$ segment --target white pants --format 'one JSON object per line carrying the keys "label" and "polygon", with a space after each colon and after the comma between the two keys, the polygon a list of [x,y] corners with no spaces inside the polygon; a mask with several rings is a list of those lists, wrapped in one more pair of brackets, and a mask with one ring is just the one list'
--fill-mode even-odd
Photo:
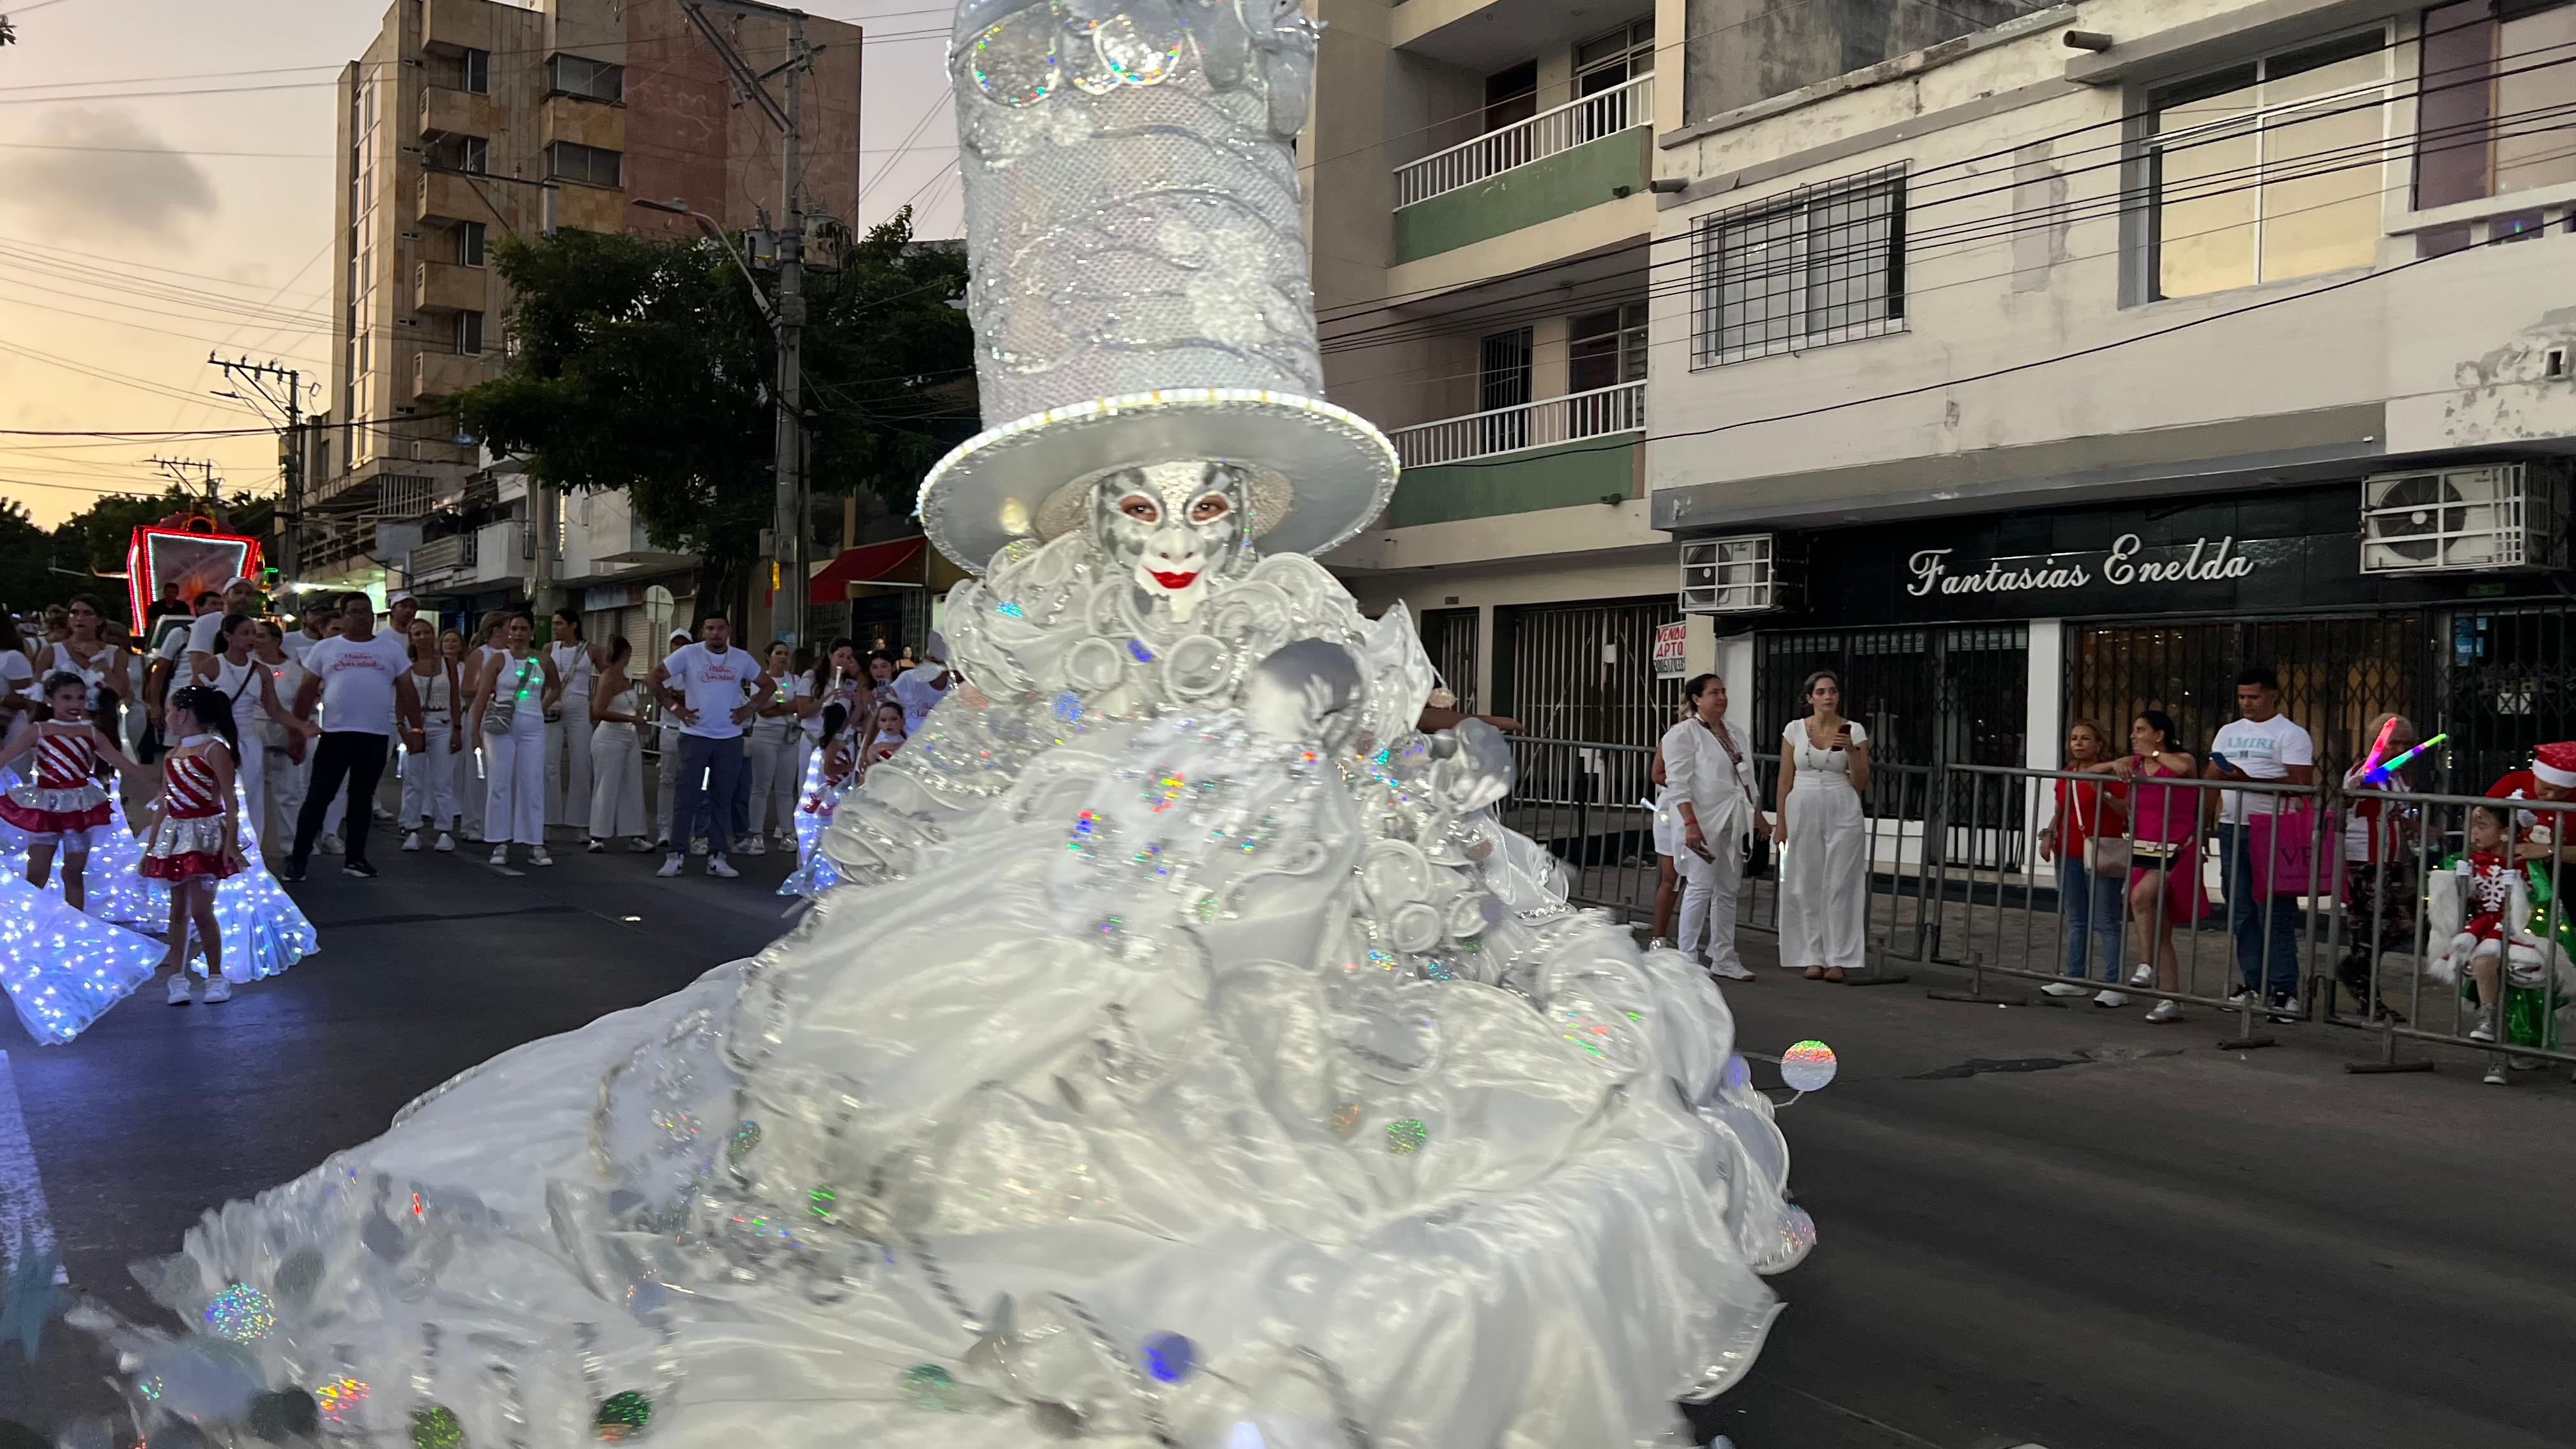
{"label": "white pants", "polygon": [[[306,763],[291,761],[283,747],[267,747],[262,750],[264,785],[268,812],[258,824],[264,841],[274,838],[291,845],[296,823],[309,785],[309,753]],[[269,829],[272,819],[280,829],[273,837]]]}
{"label": "white pants", "polygon": [[431,826],[443,832],[454,828],[459,813],[455,777],[458,753],[450,748],[450,722],[442,713],[425,716],[425,748],[417,754],[405,748],[403,761],[400,824],[406,831]]}
{"label": "white pants", "polygon": [[587,825],[589,838],[602,842],[620,836],[642,836],[645,826],[641,779],[640,739],[635,725],[604,721],[595,726],[588,746],[591,786]]}
{"label": "white pants", "polygon": [[545,756],[547,777],[548,820],[554,824],[578,827],[586,824],[592,800],[592,779],[590,699],[568,690],[559,701],[560,719],[546,724]]}
{"label": "white pants", "polygon": [[485,807],[486,843],[497,845],[515,843],[542,847],[545,839],[545,724],[539,711],[523,708],[518,712],[511,730],[499,736],[482,736],[490,770]]}
{"label": "white pants", "polygon": [[665,724],[658,730],[657,801],[657,838],[685,847],[686,839],[673,840],[673,826],[680,769],[680,730],[675,726]]}
{"label": "white pants", "polygon": [[474,719],[469,715],[464,749],[452,763],[452,787],[458,799],[461,828],[467,839],[478,841],[485,839],[486,761],[480,737],[473,729]]}
{"label": "white pants", "polygon": [[260,814],[266,798],[265,773],[265,748],[253,736],[242,740],[243,747],[238,751],[237,784],[240,803],[248,826],[264,847],[270,836]]}
{"label": "white pants", "polygon": [[1802,774],[1785,804],[1787,843],[1780,866],[1780,964],[1785,967],[1825,966],[1852,971],[1864,969],[1867,919],[1866,826],[1859,797],[1844,778],[1828,776],[1812,781]]}
{"label": "white pants", "polygon": [[775,734],[774,727],[754,730],[751,741],[747,832],[758,837],[767,829],[785,833],[791,830],[803,777],[807,741],[801,729],[791,729],[783,737]]}
{"label": "white pants", "polygon": [[1738,839],[1709,842],[1714,859],[1705,859],[1685,847],[1673,857],[1683,881],[1678,946],[1686,957],[1711,967],[1740,968],[1735,938],[1743,859]]}

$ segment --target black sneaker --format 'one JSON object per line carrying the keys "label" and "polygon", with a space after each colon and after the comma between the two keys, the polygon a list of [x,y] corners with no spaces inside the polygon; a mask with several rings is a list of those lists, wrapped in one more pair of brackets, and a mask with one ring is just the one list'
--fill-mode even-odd
{"label": "black sneaker", "polygon": [[302,883],[306,878],[307,868],[304,862],[290,860],[277,872],[282,883]]}
{"label": "black sneaker", "polygon": [[2275,1023],[2296,1024],[2305,1019],[2297,997],[2292,993],[2280,993],[2269,998],[2267,1002],[2267,1017]]}
{"label": "black sneaker", "polygon": [[371,879],[378,877],[378,871],[369,862],[359,859],[346,859],[343,866],[343,875]]}

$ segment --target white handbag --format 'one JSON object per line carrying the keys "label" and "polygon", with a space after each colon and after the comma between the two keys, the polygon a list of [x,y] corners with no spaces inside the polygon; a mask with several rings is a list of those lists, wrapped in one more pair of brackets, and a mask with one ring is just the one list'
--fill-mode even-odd
{"label": "white handbag", "polygon": [[2122,838],[2101,839],[2083,820],[2083,783],[2070,782],[2077,827],[2085,833],[2084,861],[2088,870],[2097,875],[2125,875],[2132,867],[2133,856],[2130,842]]}

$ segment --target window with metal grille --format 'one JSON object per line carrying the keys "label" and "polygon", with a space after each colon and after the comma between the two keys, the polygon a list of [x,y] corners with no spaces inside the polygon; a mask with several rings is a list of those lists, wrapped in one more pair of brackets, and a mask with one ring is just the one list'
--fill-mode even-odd
{"label": "window with metal grille", "polygon": [[606,187],[620,186],[622,153],[558,140],[547,147],[548,177],[554,179]]}
{"label": "window with metal grille", "polygon": [[551,59],[550,87],[555,92],[589,99],[614,102],[622,99],[623,67],[578,56],[558,54]]}
{"label": "window with metal grille", "polygon": [[1424,610],[1418,623],[1424,648],[1442,684],[1456,698],[1456,708],[1470,714],[1477,712],[1480,611],[1474,608]]}
{"label": "window with metal grille", "polygon": [[1646,375],[1647,321],[1644,303],[1634,303],[1574,317],[1569,328],[1568,391],[1578,393],[1643,379]]}
{"label": "window with metal grille", "polygon": [[1532,374],[1532,329],[1524,327],[1488,335],[1480,340],[1478,450],[1484,453],[1502,452],[1528,446]]}
{"label": "window with metal grille", "polygon": [[1695,291],[1694,366],[1711,366],[1900,331],[1904,328],[1905,173],[1901,167],[1807,188],[1776,199],[1718,213],[1702,220],[1697,235]]}
{"label": "window with metal grille", "polygon": [[2372,264],[2380,234],[2391,56],[2383,26],[2261,58],[2150,92],[2148,100],[2153,204],[2150,214],[2156,296],[2196,295]]}

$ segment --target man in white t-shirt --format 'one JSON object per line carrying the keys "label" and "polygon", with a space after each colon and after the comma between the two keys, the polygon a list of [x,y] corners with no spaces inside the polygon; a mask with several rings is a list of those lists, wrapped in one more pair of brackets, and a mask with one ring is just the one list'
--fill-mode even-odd
{"label": "man in white t-shirt", "polygon": [[744,766],[743,729],[756,713],[755,700],[768,694],[774,683],[751,654],[731,646],[729,621],[721,614],[710,614],[702,621],[699,641],[675,650],[654,669],[650,682],[666,713],[680,722],[679,775],[672,851],[658,875],[678,876],[685,862],[685,842],[698,828],[701,808],[705,811],[704,827],[710,843],[707,873],[729,879],[739,874],[728,862],[732,822],[731,807]]}
{"label": "man in white t-shirt", "polygon": [[898,674],[892,686],[904,712],[907,736],[919,732],[927,716],[941,700],[954,677],[946,661],[946,648],[943,636],[934,631],[930,636],[925,652],[928,662]]}
{"label": "man in white t-shirt", "polygon": [[329,637],[328,630],[336,611],[335,606],[327,597],[317,595],[306,599],[301,608],[301,629],[284,634],[282,645],[286,652],[300,663],[309,649]]}
{"label": "man in white t-shirt", "polygon": [[[2297,996],[2299,912],[2295,897],[2258,895],[2252,869],[2257,831],[2249,822],[2259,816],[2298,820],[2279,828],[2309,830],[2304,811],[2314,803],[2290,795],[2222,790],[2219,833],[2225,865],[2224,894],[2229,907],[2242,994],[2260,992],[2274,1020],[2299,1021]],[[2313,785],[2315,778],[2315,747],[2307,731],[2280,713],[2280,683],[2273,669],[2257,666],[2243,671],[2236,682],[2240,717],[2217,731],[2203,775],[2209,779]],[[2260,835],[2268,845],[2272,821],[2267,820]]]}
{"label": "man in white t-shirt", "polygon": [[366,846],[376,793],[399,720],[408,744],[422,748],[420,701],[410,677],[407,643],[390,634],[376,631],[373,603],[365,593],[348,593],[340,603],[341,633],[311,646],[302,662],[309,675],[299,690],[294,709],[298,717],[312,719],[318,702],[322,732],[313,750],[312,782],[301,807],[285,879],[301,880],[332,801],[347,784],[345,874],[370,879],[378,873],[366,857]]}

